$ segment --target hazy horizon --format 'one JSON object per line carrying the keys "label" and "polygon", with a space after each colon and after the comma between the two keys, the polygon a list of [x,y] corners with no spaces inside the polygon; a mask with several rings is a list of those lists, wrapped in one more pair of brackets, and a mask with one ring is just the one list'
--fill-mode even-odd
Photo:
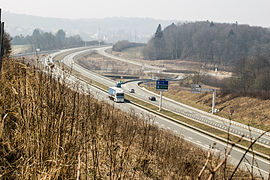
{"label": "hazy horizon", "polygon": [[89,1],[77,0],[76,2],[69,0],[65,0],[51,1],[53,0],[41,1],[28,0],[22,1],[8,0],[0,0],[2,11],[5,11],[13,13],[44,17],[50,17],[68,19],[95,19],[115,17],[144,18],[148,18],[166,20],[189,21],[203,21],[207,20],[216,22],[227,23],[233,23],[237,21],[240,24],[247,24],[254,26],[270,27],[270,13],[269,9],[270,5],[270,0],[264,0],[257,1],[249,0],[241,0],[235,1],[231,0],[223,1],[211,0],[199,1],[193,0],[189,1],[177,0],[170,0],[159,2],[152,0],[145,1],[141,0],[132,1],[120,0],[108,1],[104,0],[94,1]]}

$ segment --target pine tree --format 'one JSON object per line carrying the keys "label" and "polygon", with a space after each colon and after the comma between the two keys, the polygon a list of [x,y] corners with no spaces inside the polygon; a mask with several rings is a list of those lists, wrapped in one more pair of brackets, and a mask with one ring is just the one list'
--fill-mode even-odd
{"label": "pine tree", "polygon": [[163,34],[161,24],[159,24],[156,31],[155,36],[155,38],[157,38],[161,39],[163,36]]}

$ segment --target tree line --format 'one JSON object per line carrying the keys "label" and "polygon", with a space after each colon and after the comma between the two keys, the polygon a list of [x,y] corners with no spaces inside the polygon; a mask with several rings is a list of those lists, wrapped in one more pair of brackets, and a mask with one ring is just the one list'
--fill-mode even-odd
{"label": "tree line", "polygon": [[49,32],[44,32],[39,29],[35,29],[32,34],[32,35],[23,36],[21,35],[13,37],[11,43],[14,45],[23,45],[28,44],[31,46],[31,50],[41,49],[42,50],[46,50],[61,49],[74,47],[83,46],[84,42],[79,35],[69,36],[71,37],[66,37],[66,33],[61,29],[56,32],[56,34],[53,34]]}
{"label": "tree line", "polygon": [[126,49],[131,48],[143,46],[145,46],[145,45],[144,43],[140,43],[130,42],[126,40],[121,40],[123,41],[119,41],[113,45],[112,50],[115,51],[121,52],[122,51]]}
{"label": "tree line", "polygon": [[143,52],[145,58],[153,60],[164,59],[184,59],[192,61],[197,61],[202,63],[202,67],[225,67],[234,73],[233,77],[222,81],[217,81],[212,78],[207,77],[199,78],[200,82],[194,82],[197,83],[206,83],[216,85],[221,88],[224,93],[234,93],[246,96],[259,97],[263,99],[270,99],[270,33],[269,29],[258,27],[251,27],[247,25],[229,24],[214,23],[207,21],[206,22],[186,23],[188,24],[177,25],[173,24],[162,30],[161,25],[159,25],[154,35],[149,41]]}
{"label": "tree line", "polygon": [[174,23],[162,30],[161,25],[159,25],[153,37],[148,42],[143,54],[146,59],[158,60],[159,59],[185,59],[204,62],[219,65],[230,65],[235,63],[239,59],[244,56],[247,57],[257,55],[268,57],[270,57],[270,33],[269,29],[258,27],[252,27],[248,25],[238,25],[237,21],[235,24],[216,23],[205,21],[203,22],[187,23],[179,25],[175,25]]}
{"label": "tree line", "polygon": [[270,63],[269,59],[262,56],[252,56],[250,57],[243,57],[239,59],[234,67],[235,74],[236,75],[226,80],[225,79],[223,84],[221,84],[222,90],[223,92],[228,93],[240,94],[245,96],[258,97],[262,99],[270,99]]}

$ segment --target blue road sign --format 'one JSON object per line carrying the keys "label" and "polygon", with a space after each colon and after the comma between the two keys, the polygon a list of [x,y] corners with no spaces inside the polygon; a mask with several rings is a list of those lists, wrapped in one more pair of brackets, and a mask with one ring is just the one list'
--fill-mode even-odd
{"label": "blue road sign", "polygon": [[157,80],[156,83],[156,90],[163,91],[169,90],[168,89],[168,81],[164,80]]}

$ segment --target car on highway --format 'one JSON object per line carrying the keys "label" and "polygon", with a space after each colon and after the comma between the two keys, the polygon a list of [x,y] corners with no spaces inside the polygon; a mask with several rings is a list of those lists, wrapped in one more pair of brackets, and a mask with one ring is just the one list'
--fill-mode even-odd
{"label": "car on highway", "polygon": [[129,92],[131,93],[135,93],[135,90],[134,89],[130,89]]}
{"label": "car on highway", "polygon": [[154,96],[150,96],[148,99],[151,101],[156,101],[156,97]]}

